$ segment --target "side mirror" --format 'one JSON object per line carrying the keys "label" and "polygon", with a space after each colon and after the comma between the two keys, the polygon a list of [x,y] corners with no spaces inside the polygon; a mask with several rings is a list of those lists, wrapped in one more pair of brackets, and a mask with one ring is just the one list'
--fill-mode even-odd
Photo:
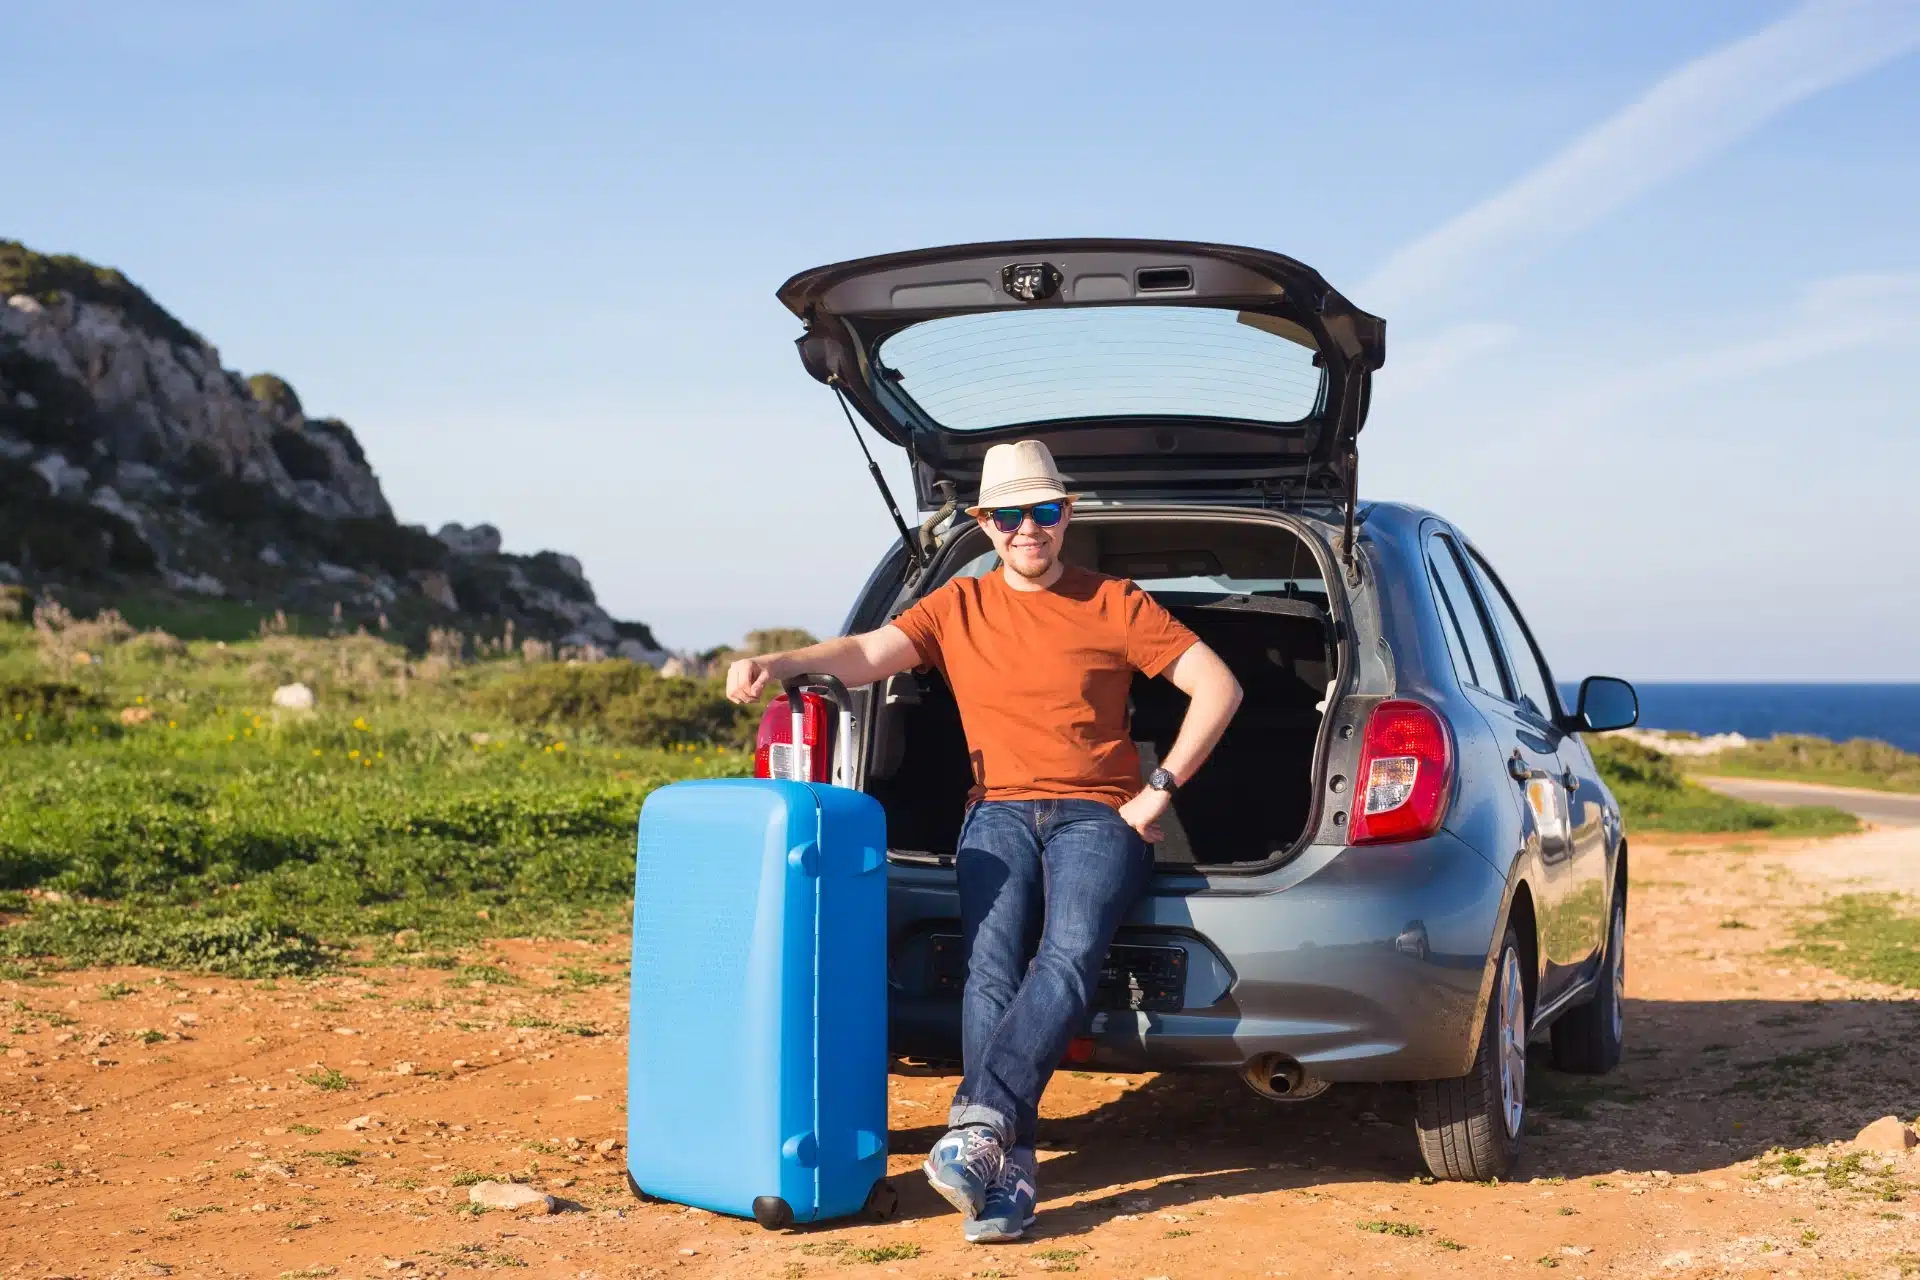
{"label": "side mirror", "polygon": [[1573,732],[1601,732],[1628,728],[1637,723],[1639,716],[1638,695],[1631,684],[1621,679],[1603,676],[1591,676],[1582,681],[1579,692],[1576,711],[1564,727]]}

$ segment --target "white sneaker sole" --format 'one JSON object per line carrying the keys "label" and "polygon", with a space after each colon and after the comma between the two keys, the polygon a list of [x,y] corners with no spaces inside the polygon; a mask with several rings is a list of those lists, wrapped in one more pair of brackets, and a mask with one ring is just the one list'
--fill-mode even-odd
{"label": "white sneaker sole", "polygon": [[1011,1231],[983,1231],[976,1233],[964,1233],[968,1243],[985,1244],[1012,1243],[1022,1238],[1026,1230],[1031,1228],[1037,1219],[1030,1215],[1019,1229]]}
{"label": "white sneaker sole", "polygon": [[923,1171],[931,1187],[957,1211],[970,1219],[975,1217],[984,1204],[974,1204],[965,1188],[943,1183],[936,1175],[934,1167],[929,1159],[923,1163]]}

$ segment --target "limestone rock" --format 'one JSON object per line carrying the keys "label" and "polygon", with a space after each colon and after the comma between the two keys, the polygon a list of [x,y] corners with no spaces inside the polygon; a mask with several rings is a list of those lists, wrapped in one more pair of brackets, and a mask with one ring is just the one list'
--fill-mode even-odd
{"label": "limestone rock", "polygon": [[500,554],[502,546],[502,537],[499,530],[490,524],[481,524],[468,528],[456,523],[447,523],[434,536],[456,554],[466,556],[488,556]]}
{"label": "limestone rock", "polygon": [[421,594],[427,599],[450,611],[459,612],[459,604],[448,575],[437,571],[424,572],[418,577]]}
{"label": "limestone rock", "polygon": [[1920,1136],[1910,1127],[1893,1115],[1886,1115],[1866,1126],[1853,1141],[1856,1147],[1866,1150],[1901,1153],[1920,1145]]}
{"label": "limestone rock", "polygon": [[484,1207],[512,1211],[529,1210],[544,1214],[554,1213],[558,1204],[553,1197],[523,1185],[488,1180],[472,1185],[468,1197],[470,1202]]}
{"label": "limestone rock", "polygon": [[296,682],[278,687],[271,698],[274,706],[295,710],[309,710],[313,708],[315,699],[312,689],[303,683]]}
{"label": "limestone rock", "polygon": [[44,456],[32,464],[31,469],[41,476],[48,487],[50,495],[56,498],[77,496],[85,491],[89,478],[86,470],[69,462],[63,454],[55,452]]}

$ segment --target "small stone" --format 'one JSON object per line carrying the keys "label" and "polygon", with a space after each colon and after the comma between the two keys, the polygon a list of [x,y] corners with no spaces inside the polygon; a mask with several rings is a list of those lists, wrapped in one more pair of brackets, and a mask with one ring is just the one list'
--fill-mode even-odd
{"label": "small stone", "polygon": [[261,1130],[262,1136],[272,1137],[276,1137],[285,1135],[287,1131],[284,1127],[278,1126],[268,1126]]}
{"label": "small stone", "polygon": [[340,1126],[342,1130],[356,1132],[366,1130],[372,1126],[373,1122],[371,1115],[363,1115],[352,1118]]}
{"label": "small stone", "polygon": [[488,1180],[469,1187],[469,1202],[486,1207],[511,1211],[530,1210],[548,1215],[556,1211],[556,1201],[552,1197],[525,1185]]}
{"label": "small stone", "polygon": [[395,1271],[410,1269],[415,1265],[411,1260],[400,1258],[387,1258],[382,1260],[383,1266],[386,1270]]}
{"label": "small stone", "polygon": [[360,1034],[358,1030],[350,1027],[336,1027],[333,1031],[337,1034],[345,1036],[356,1036]]}
{"label": "small stone", "polygon": [[569,1136],[565,1140],[564,1144],[568,1150],[577,1151],[584,1145],[578,1137]]}
{"label": "small stone", "polygon": [[272,696],[272,704],[277,707],[295,710],[312,710],[315,701],[314,694],[311,688],[303,683],[296,682],[278,687]]}
{"label": "small stone", "polygon": [[25,1059],[28,1055],[28,1050],[17,1046],[7,1049],[6,1056],[10,1059],[18,1060]]}
{"label": "small stone", "polygon": [[573,1101],[578,1102],[593,1102],[598,1100],[598,1095],[583,1094],[573,1096]]}
{"label": "small stone", "polygon": [[1920,1136],[1895,1116],[1887,1115],[1875,1121],[1862,1130],[1853,1141],[1853,1145],[1861,1149],[1888,1152],[1903,1152],[1920,1145]]}
{"label": "small stone", "polygon": [[408,1076],[416,1072],[416,1065],[409,1061],[400,1061],[393,1064],[392,1070],[395,1075]]}
{"label": "small stone", "polygon": [[450,1065],[455,1069],[460,1069],[469,1066],[468,1061],[464,1059],[454,1059]]}
{"label": "small stone", "polygon": [[189,1028],[197,1026],[199,1019],[197,1013],[190,1011],[182,1011],[175,1014],[173,1019],[174,1025]]}
{"label": "small stone", "polygon": [[595,1151],[605,1155],[620,1148],[622,1144],[618,1138],[605,1138],[594,1144]]}
{"label": "small stone", "polygon": [[257,1166],[261,1172],[270,1173],[283,1178],[292,1178],[295,1174],[295,1170],[290,1166],[283,1163],[270,1161],[264,1162]]}

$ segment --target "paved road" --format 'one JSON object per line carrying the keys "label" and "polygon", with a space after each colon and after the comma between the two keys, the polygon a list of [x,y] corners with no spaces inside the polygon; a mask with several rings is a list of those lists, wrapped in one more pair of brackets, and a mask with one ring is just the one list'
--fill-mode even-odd
{"label": "paved road", "polygon": [[1851,812],[1867,821],[1884,826],[1920,827],[1920,794],[1885,792],[1760,779],[1699,776],[1696,780],[1717,791],[1745,800],[1780,805],[1828,805]]}

